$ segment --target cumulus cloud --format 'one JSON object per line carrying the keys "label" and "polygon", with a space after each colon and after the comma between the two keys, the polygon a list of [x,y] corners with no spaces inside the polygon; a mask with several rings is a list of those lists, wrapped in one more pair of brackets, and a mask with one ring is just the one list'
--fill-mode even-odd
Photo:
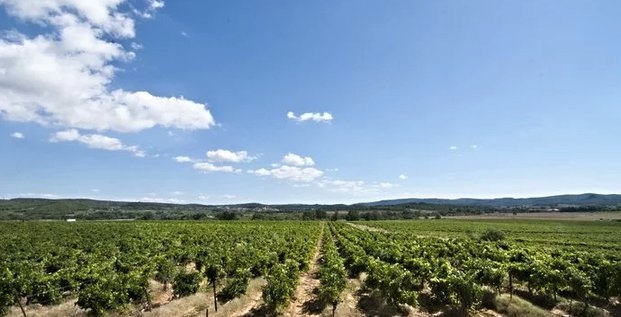
{"label": "cumulus cloud", "polygon": [[452,150],[457,150],[458,148],[459,147],[452,145],[454,146],[450,146],[449,149]]}
{"label": "cumulus cloud", "polygon": [[240,173],[242,170],[228,165],[215,165],[214,162],[231,162],[233,163],[248,162],[257,158],[255,157],[249,156],[246,151],[231,152],[233,151],[218,149],[220,150],[208,151],[206,155],[208,160],[195,159],[187,156],[177,156],[172,159],[179,163],[193,163],[192,167],[197,170],[204,173],[217,172],[236,173]]}
{"label": "cumulus cloud", "polygon": [[292,153],[288,153],[283,157],[282,162],[282,163],[286,165],[301,166],[311,166],[315,165],[315,164],[314,160],[310,157],[303,157],[299,155]]}
{"label": "cumulus cloud", "polygon": [[478,149],[479,146],[475,144],[474,144],[470,146],[472,150],[473,149]]}
{"label": "cumulus cloud", "polygon": [[217,172],[235,173],[239,173],[242,171],[239,169],[237,169],[232,166],[217,166],[211,163],[207,162],[197,162],[192,165],[194,169],[198,170],[204,173]]}
{"label": "cumulus cloud", "polygon": [[25,137],[25,135],[23,133],[19,132],[14,132],[10,134],[11,137],[17,139],[24,139]]}
{"label": "cumulus cloud", "polygon": [[68,129],[70,130],[59,131],[53,134],[50,139],[51,142],[77,142],[85,144],[90,148],[112,151],[126,151],[131,152],[134,156],[141,157],[145,157],[145,152],[136,146],[132,146],[124,145],[119,139],[99,134],[81,134],[77,129]]}
{"label": "cumulus cloud", "polygon": [[262,168],[255,170],[250,170],[247,172],[260,176],[270,176],[277,179],[281,179],[290,181],[295,182],[311,182],[323,176],[324,172],[318,169],[311,167],[303,167],[283,165],[275,168],[269,169]]}
{"label": "cumulus cloud", "polygon": [[314,167],[315,163],[311,157],[303,157],[293,153],[289,153],[282,158],[281,163],[270,164],[271,168],[263,168],[252,170],[247,170],[247,173],[262,177],[268,177],[276,179],[289,181],[295,187],[317,187],[328,191],[352,195],[375,194],[383,190],[399,186],[389,182],[373,182],[369,183],[359,180],[345,180],[335,179],[325,176],[326,171],[335,171],[339,169],[330,169],[322,170]]}
{"label": "cumulus cloud", "polygon": [[[46,26],[47,33],[30,36],[14,31],[4,33],[0,38],[0,114],[4,119],[70,128],[103,131],[134,132],[158,126],[185,129],[208,129],[216,123],[205,104],[178,97],[168,97],[156,96],[146,91],[128,91],[121,88],[111,90],[110,85],[116,74],[119,63],[131,61],[136,55],[118,43],[135,36],[134,16],[122,10],[124,0],[0,0],[8,14],[21,20]],[[147,10],[155,10],[163,5],[163,1],[149,1]]]}
{"label": "cumulus cloud", "polygon": [[248,162],[253,160],[257,158],[249,155],[247,151],[239,151],[235,152],[227,150],[219,149],[218,150],[208,151],[206,155],[209,160],[213,162],[235,162],[233,163]]}
{"label": "cumulus cloud", "polygon": [[398,178],[402,180],[404,180],[408,179],[408,176],[404,175],[405,174],[400,174]]}
{"label": "cumulus cloud", "polygon": [[313,113],[309,112],[300,114],[299,116],[297,115],[293,112],[288,112],[287,114],[287,118],[299,122],[309,121],[309,120],[317,122],[329,122],[333,120],[333,118],[332,114],[328,113],[329,112],[317,113]]}
{"label": "cumulus cloud", "polygon": [[180,163],[193,162],[194,160],[189,157],[185,156],[177,156],[173,158],[175,161]]}

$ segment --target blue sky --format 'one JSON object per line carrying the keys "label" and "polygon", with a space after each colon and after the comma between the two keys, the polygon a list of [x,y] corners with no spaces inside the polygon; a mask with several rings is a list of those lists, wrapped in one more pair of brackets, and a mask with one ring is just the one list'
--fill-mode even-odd
{"label": "blue sky", "polygon": [[283,203],[346,203],[404,197],[519,197],[582,192],[621,193],[621,146],[618,127],[621,120],[621,4],[617,1],[128,1],[119,0],[67,1],[0,0],[0,195],[4,197],[85,197],[102,199],[205,203],[210,204],[246,202]]}

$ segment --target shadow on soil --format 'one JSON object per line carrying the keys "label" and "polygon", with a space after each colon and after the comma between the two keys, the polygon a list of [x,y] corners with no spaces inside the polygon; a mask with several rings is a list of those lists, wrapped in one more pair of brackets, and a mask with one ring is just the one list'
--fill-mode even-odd
{"label": "shadow on soil", "polygon": [[262,306],[252,308],[249,312],[242,316],[243,317],[265,317],[274,316],[276,315],[273,310],[269,309],[266,305],[260,305]]}
{"label": "shadow on soil", "polygon": [[318,295],[319,290],[320,289],[316,288],[313,291],[313,295],[311,299],[310,299],[304,303],[303,302],[302,312],[306,314],[319,315],[323,312],[327,305],[325,302],[319,299],[319,293]]}
{"label": "shadow on soil", "polygon": [[[326,303],[318,299],[318,293],[319,289],[315,288],[313,291],[313,297],[304,303],[302,305],[302,311],[304,314],[317,315],[321,315],[327,305]],[[261,305],[261,306],[253,308],[251,311],[241,317],[264,317],[275,316],[279,315],[265,305]]]}
{"label": "shadow on soil", "polygon": [[[413,308],[408,306],[397,307],[391,304],[386,302],[384,298],[377,292],[366,290],[363,286],[356,294],[359,298],[357,308],[366,316],[386,317],[403,316],[408,316]],[[465,315],[463,311],[446,305],[439,304],[427,293],[419,293],[418,302],[418,311],[438,317],[462,317]]]}
{"label": "shadow on soil", "polygon": [[362,288],[356,292],[357,297],[358,295],[359,300],[357,304],[357,308],[366,316],[388,317],[397,316],[407,316],[407,313],[390,304],[386,303],[384,299],[376,292],[370,292]]}

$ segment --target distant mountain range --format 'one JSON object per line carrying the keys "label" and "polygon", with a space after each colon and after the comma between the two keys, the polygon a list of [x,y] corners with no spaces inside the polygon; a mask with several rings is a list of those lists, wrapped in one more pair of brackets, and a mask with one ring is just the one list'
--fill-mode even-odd
{"label": "distant mountain range", "polygon": [[253,209],[270,208],[285,210],[301,210],[326,207],[343,208],[362,206],[368,207],[379,206],[390,206],[410,204],[448,205],[459,206],[504,207],[535,207],[576,206],[602,206],[621,205],[621,195],[617,194],[606,195],[590,193],[567,195],[527,198],[505,198],[483,199],[469,198],[449,199],[427,198],[411,198],[384,200],[347,205],[343,204],[272,204],[250,203],[222,205],[182,204],[147,202],[131,202],[85,199],[55,199],[33,198],[17,198],[4,200],[0,199],[0,210],[8,206],[19,209],[28,210],[44,208],[49,209],[57,208],[83,210],[92,209],[115,209],[138,210],[151,209],[155,210],[164,209],[192,209],[235,208]]}
{"label": "distant mountain range", "polygon": [[559,208],[563,211],[582,211],[621,210],[621,195],[580,194],[530,198],[511,198],[481,199],[463,198],[457,199],[413,198],[386,200],[348,205],[342,204],[267,204],[253,203],[222,205],[182,204],[146,202],[131,202],[84,199],[62,199],[20,198],[0,200],[0,220],[33,219],[61,219],[71,217],[78,217],[82,219],[142,219],[152,217],[159,219],[189,219],[193,217],[212,217],[221,213],[230,211],[260,213],[278,212],[283,213],[315,211],[345,211],[349,210],[368,211],[402,211],[407,210],[432,211],[447,214],[466,214],[517,209],[525,209],[529,211],[539,211],[551,208]]}
{"label": "distant mountain range", "polygon": [[589,193],[584,194],[570,195],[563,195],[529,198],[506,198],[484,199],[463,198],[457,199],[413,198],[386,200],[364,203],[361,205],[370,206],[391,206],[395,205],[419,203],[426,204],[454,205],[467,206],[504,207],[553,207],[565,205],[578,206],[596,206],[621,205],[621,195],[615,194],[606,195]]}

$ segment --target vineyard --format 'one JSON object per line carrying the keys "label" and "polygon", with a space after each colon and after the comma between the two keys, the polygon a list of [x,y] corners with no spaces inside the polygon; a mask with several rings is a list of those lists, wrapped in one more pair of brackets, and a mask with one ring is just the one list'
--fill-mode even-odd
{"label": "vineyard", "polygon": [[[621,223],[601,222],[584,223],[527,221],[436,220],[360,222],[268,221],[246,222],[194,221],[146,222],[0,222],[0,315],[21,316],[43,316],[44,309],[34,313],[33,307],[54,307],[74,300],[78,315],[146,316],[182,300],[199,296],[201,304],[181,316],[218,316],[217,309],[222,316],[300,315],[292,306],[299,305],[305,315],[348,316],[377,315],[379,311],[400,315],[430,316],[435,313],[444,316],[544,316],[561,315],[584,316],[615,316],[619,314],[619,297],[621,293]],[[229,307],[247,295],[255,282],[258,299],[235,311]],[[313,278],[318,286],[312,292],[300,291],[305,281]],[[301,302],[301,294],[309,295],[311,304]],[[170,297],[163,301],[155,300],[162,292]],[[378,303],[375,311],[367,305],[372,299]]]}

